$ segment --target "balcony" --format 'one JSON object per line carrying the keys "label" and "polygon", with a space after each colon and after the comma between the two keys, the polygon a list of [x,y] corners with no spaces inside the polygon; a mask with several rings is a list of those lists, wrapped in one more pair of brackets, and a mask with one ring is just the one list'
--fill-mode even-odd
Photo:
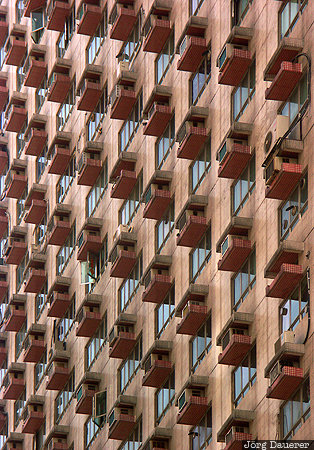
{"label": "balcony", "polygon": [[194,160],[199,153],[202,148],[208,137],[208,131],[205,126],[205,121],[208,116],[208,108],[202,107],[198,107],[192,106],[185,117],[176,137],[176,141],[179,142],[179,147],[177,151],[177,157],[190,160]]}
{"label": "balcony", "polygon": [[24,374],[26,365],[22,363],[12,363],[7,370],[7,373],[3,380],[2,387],[2,399],[7,400],[17,400],[25,389],[25,383]]}
{"label": "balcony", "polygon": [[130,314],[120,313],[120,314],[109,334],[109,357],[114,358],[125,359],[130,353],[136,343],[136,336],[134,332],[134,327],[136,323],[136,316]]}
{"label": "balcony", "polygon": [[1,209],[0,212],[0,239],[2,240],[4,236],[8,229],[8,217],[4,212],[3,214]]}
{"label": "balcony", "polygon": [[26,297],[25,295],[13,294],[12,298],[11,298],[8,306],[5,311],[4,316],[4,331],[11,331],[18,332],[21,328],[26,319],[26,314],[25,307]]}
{"label": "balcony", "polygon": [[46,343],[44,337],[46,329],[45,325],[36,324],[32,324],[29,329],[25,338],[23,345],[24,349],[23,360],[25,362],[38,363],[40,360],[46,348]]}
{"label": "balcony", "polygon": [[177,424],[194,425],[198,424],[201,419],[204,415],[208,408],[208,399],[205,395],[205,389],[208,385],[208,376],[199,376],[191,375],[177,396],[175,404],[178,406],[179,410],[176,421]]}
{"label": "balcony", "polygon": [[142,296],[142,302],[150,302],[154,303],[159,304],[163,301],[165,297],[170,290],[173,283],[173,279],[169,274],[169,269],[171,265],[172,260],[171,256],[161,255],[156,255],[153,259],[146,270],[142,278],[142,283],[145,289]]}
{"label": "balcony", "polygon": [[19,104],[11,104],[7,110],[6,113],[6,119],[7,117],[5,128],[6,131],[11,132],[19,133],[21,130],[27,118],[27,110],[23,105]]}
{"label": "balcony", "polygon": [[207,228],[207,219],[203,216],[183,214],[181,218],[177,222],[177,227],[179,230],[176,241],[177,246],[189,247],[194,248],[204,234]]}
{"label": "balcony", "polygon": [[115,183],[119,178],[122,172],[134,172],[135,174],[135,168],[137,159],[137,155],[136,153],[128,152],[120,152],[117,160],[110,174],[110,175],[109,179],[110,183]]}
{"label": "balcony", "polygon": [[207,317],[208,311],[205,301],[209,291],[208,286],[204,285],[191,284],[179,303],[176,309],[175,317],[180,317],[181,319],[180,323],[177,325],[176,332],[178,334],[185,334],[189,335],[194,336],[199,329],[205,321]]}
{"label": "balcony", "polygon": [[31,434],[36,434],[45,421],[45,416],[43,408],[44,407],[45,397],[37,395],[31,395],[28,399],[22,413],[23,422],[22,427],[22,433]]}
{"label": "balcony", "polygon": [[4,245],[4,250],[3,250],[5,257],[5,264],[19,265],[23,258],[26,252],[27,248],[27,243],[23,240],[22,242],[21,238],[18,240],[12,237],[8,237]]}
{"label": "balcony", "polygon": [[7,14],[7,10],[5,11],[1,11],[0,16],[0,47],[3,47],[4,43],[5,44],[8,34],[8,25]]}
{"label": "balcony", "polygon": [[201,62],[204,54],[207,50],[206,39],[202,37],[192,36],[185,36],[180,45],[179,50],[180,58],[177,64],[177,70],[190,72],[194,73]]}
{"label": "balcony", "polygon": [[242,410],[237,408],[233,410],[220,429],[217,434],[217,442],[225,442],[226,446],[225,445],[224,450],[242,450],[243,440],[252,440],[253,438],[252,434],[249,433],[249,429],[250,423],[254,421],[256,417],[255,411],[247,410]]}
{"label": "balcony", "polygon": [[99,0],[83,0],[78,7],[77,12],[77,18],[78,22],[77,33],[90,36],[93,36],[100,22],[102,15],[101,7],[99,5]]}
{"label": "balcony", "polygon": [[122,278],[126,278],[129,274],[133,268],[136,262],[136,254],[134,251],[124,250],[120,249],[120,250],[116,249],[116,251],[112,253],[112,266],[110,272],[110,277]]}
{"label": "balcony", "polygon": [[290,264],[282,263],[280,270],[272,283],[266,287],[266,296],[268,297],[286,299],[298,284],[301,280],[303,275],[303,270],[301,265],[294,264]]}
{"label": "balcony", "polygon": [[44,8],[44,7],[46,4],[46,0],[24,0],[24,16],[26,17],[30,17],[32,12],[36,10]]}
{"label": "balcony", "polygon": [[70,5],[68,0],[63,1],[61,0],[50,0],[47,9],[47,29],[62,32],[64,29],[66,18],[70,15],[71,9]]}
{"label": "balcony", "polygon": [[102,169],[102,162],[100,159],[96,159],[92,158],[92,154],[83,153],[78,161],[78,174],[77,183],[78,185],[93,186],[95,183]]}
{"label": "balcony", "polygon": [[48,134],[44,129],[32,128],[31,128],[25,139],[26,140],[25,153],[27,155],[35,156],[39,156],[42,152],[46,144],[48,138]]}
{"label": "balcony", "polygon": [[47,374],[48,378],[46,386],[46,390],[53,390],[60,391],[64,386],[69,379],[70,373],[67,362],[52,361],[50,365],[47,370]]}
{"label": "balcony", "polygon": [[85,337],[92,337],[98,328],[101,323],[102,319],[101,314],[99,311],[99,305],[89,304],[91,303],[85,303],[82,307],[77,314],[76,319],[78,323],[76,331],[76,336]]}
{"label": "balcony", "polygon": [[25,34],[23,31],[20,35],[10,35],[8,43],[6,47],[7,53],[6,52],[5,64],[20,67],[26,55],[27,51],[27,43],[25,40]]}
{"label": "balcony", "polygon": [[4,297],[8,291],[9,284],[8,281],[7,281],[0,279],[0,303],[1,303]]}
{"label": "balcony", "polygon": [[103,91],[101,85],[102,67],[100,66],[88,64],[86,65],[79,82],[77,90],[77,95],[81,98],[78,100],[77,109],[84,111],[93,112],[94,111],[99,101]]}
{"label": "balcony", "polygon": [[43,269],[39,269],[31,267],[27,270],[27,271],[25,275],[25,281],[24,292],[31,293],[39,294],[47,278],[47,274],[45,270]]}
{"label": "balcony", "polygon": [[102,245],[102,240],[100,235],[100,231],[103,223],[101,219],[92,218],[88,218],[85,222],[79,235],[77,241],[78,251],[77,255],[77,259],[81,261],[86,261],[87,259],[88,253],[98,254],[100,252]]}
{"label": "balcony", "polygon": [[68,73],[61,73],[53,72],[48,81],[48,89],[47,100],[53,102],[59,103],[63,103],[70,89],[71,85],[71,79]]}
{"label": "balcony", "polygon": [[160,388],[169,376],[171,372],[173,367],[172,363],[169,359],[169,354],[171,351],[173,346],[172,342],[168,341],[162,341],[156,340],[143,359],[142,367],[145,371],[142,381],[142,386]]}
{"label": "balcony", "polygon": [[216,158],[219,162],[218,177],[223,178],[234,179],[238,179],[250,160],[252,155],[251,151],[251,147],[244,141],[227,138],[219,150],[218,150]]}
{"label": "balcony", "polygon": [[110,96],[111,104],[110,119],[116,119],[123,120],[127,119],[136,101],[136,96],[135,91],[133,86],[129,86],[121,84],[115,86]]}
{"label": "balcony", "polygon": [[304,44],[303,40],[288,37],[284,37],[280,42],[278,47],[270,59],[265,69],[264,74],[264,81],[273,81],[281,70],[282,64],[284,62],[292,62],[298,53],[302,52]]}
{"label": "balcony", "polygon": [[0,367],[2,367],[4,362],[6,361],[8,354],[8,350],[6,346],[7,338],[7,336],[3,333],[1,333],[0,338]]}
{"label": "balcony", "polygon": [[28,57],[25,62],[23,68],[23,72],[25,75],[24,86],[35,88],[39,88],[42,82],[47,70],[47,63],[45,60],[45,51],[39,49],[39,47],[34,46],[31,50]]}
{"label": "balcony", "polygon": [[169,16],[171,9],[165,6],[161,6],[155,2],[152,7],[144,24],[143,29],[144,39],[143,50],[147,52],[157,53],[159,54],[162,50],[168,39],[171,33],[171,22],[170,24]]}
{"label": "balcony", "polygon": [[71,208],[66,205],[58,204],[57,205],[48,223],[47,230],[47,244],[50,245],[62,246],[67,238],[71,230],[71,225],[70,218]]}
{"label": "balcony", "polygon": [[241,267],[250,254],[253,248],[252,241],[232,236],[229,235],[221,245],[221,249],[222,257],[218,263],[218,270],[237,272]]}
{"label": "balcony", "polygon": [[71,299],[69,294],[67,293],[57,292],[53,292],[49,298],[50,302],[50,306],[48,310],[47,315],[49,317],[53,317],[62,318],[68,309],[71,304]]}
{"label": "balcony", "polygon": [[48,169],[48,173],[51,174],[62,175],[66,169],[71,159],[71,152],[70,148],[61,146],[59,145],[55,145],[50,149],[49,154],[49,158],[51,161]]}
{"label": "balcony", "polygon": [[22,433],[12,432],[11,432],[7,434],[9,435],[5,441],[5,446],[1,449],[4,450],[23,450],[23,446],[24,436]]}
{"label": "balcony", "polygon": [[83,377],[79,384],[79,386],[76,390],[75,394],[77,401],[75,412],[77,414],[86,414],[91,415],[93,412],[93,401],[95,393],[99,391],[99,384],[101,380],[101,374],[93,372],[85,372]]}
{"label": "balcony", "polygon": [[[0,85],[0,112],[2,112],[7,103],[9,95],[9,90],[7,86],[5,85]],[[0,20],[0,26],[2,22]]]}
{"label": "balcony", "polygon": [[33,185],[25,201],[25,210],[26,211],[24,218],[24,222],[39,225],[41,222],[46,212],[47,207],[47,203],[44,199],[47,190],[47,186],[38,184],[33,184]]}
{"label": "balcony", "polygon": [[301,254],[304,252],[304,242],[290,241],[285,240],[279,244],[278,248],[270,259],[265,268],[264,273],[265,278],[275,278],[281,270],[282,264],[298,264],[299,256]]}
{"label": "balcony", "polygon": [[110,38],[115,40],[126,41],[135,24],[137,17],[134,9],[133,8],[133,0],[129,1],[121,0],[122,1],[116,2],[110,14],[109,19],[109,23],[113,25],[110,32]]}
{"label": "balcony", "polygon": [[134,413],[134,409],[136,405],[137,398],[135,396],[125,395],[119,395],[111,410],[108,415],[108,422],[109,426],[108,439],[125,440],[130,434],[136,423],[136,418]]}
{"label": "balcony", "polygon": [[121,171],[118,177],[115,181],[112,187],[111,193],[110,194],[111,198],[126,199],[128,198],[133,189],[135,185],[137,180],[136,177],[136,172],[134,171],[121,170]]}
{"label": "balcony", "polygon": [[270,386],[268,387],[266,397],[269,398],[273,398],[283,400],[289,400],[290,398],[298,387],[304,380],[303,369],[298,367],[293,367],[284,365],[276,364],[270,373]]}
{"label": "balcony", "polygon": [[251,348],[252,344],[252,339],[248,331],[254,320],[254,314],[234,312],[217,337],[216,345],[222,346],[222,351],[219,355],[218,359],[218,363],[227,365],[238,366]]}
{"label": "balcony", "polygon": [[294,189],[302,177],[303,167],[302,165],[292,162],[284,162],[285,158],[274,157],[267,166],[265,170],[266,186],[265,194],[265,198],[269,198],[283,200],[287,199],[290,194]]}
{"label": "balcony", "polygon": [[265,99],[268,100],[286,101],[296,86],[302,76],[302,65],[297,63],[293,63],[286,61],[281,63],[280,68],[273,81],[270,87],[266,89],[265,94]]}
{"label": "balcony", "polygon": [[148,183],[147,187],[143,194],[142,199],[145,203],[145,207],[143,211],[143,218],[158,220],[162,218],[165,212],[169,206],[171,202],[171,194],[169,186],[171,182],[172,178],[172,172],[156,170],[152,177]]}
{"label": "balcony", "polygon": [[155,101],[148,112],[148,121],[143,130],[143,134],[157,137],[161,136],[166,127],[171,119],[172,115],[171,107],[168,105],[159,104]]}

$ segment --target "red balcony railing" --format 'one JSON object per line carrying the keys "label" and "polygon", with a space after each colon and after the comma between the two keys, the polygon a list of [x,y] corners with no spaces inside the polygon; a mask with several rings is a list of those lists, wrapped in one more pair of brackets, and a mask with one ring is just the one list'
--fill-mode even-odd
{"label": "red balcony railing", "polygon": [[265,94],[265,98],[268,100],[286,101],[296,86],[302,76],[302,65],[297,63],[292,63],[287,61],[281,62],[281,66],[272,83],[270,87],[266,89]]}
{"label": "red balcony railing", "polygon": [[237,272],[241,267],[245,261],[248,257],[252,250],[252,244],[250,240],[246,240],[238,238],[233,238],[230,243],[222,258],[218,263],[218,270]]}
{"label": "red balcony railing", "polygon": [[266,287],[266,296],[270,297],[286,299],[298,284],[300,282],[303,275],[303,271],[302,266],[294,264],[286,264],[284,263],[276,277],[271,284]]}
{"label": "red balcony railing", "polygon": [[172,361],[156,360],[151,364],[151,366],[146,372],[143,378],[142,383],[143,386],[153,387],[157,388],[161,387],[164,382],[169,376],[172,370]]}
{"label": "red balcony railing", "polygon": [[148,120],[146,124],[143,129],[143,134],[153,136],[159,137],[163,132],[168,124],[172,116],[171,107],[167,105],[162,105],[155,102],[150,109],[148,113]]}
{"label": "red balcony railing", "polygon": [[186,219],[184,224],[180,229],[179,234],[177,237],[176,242],[178,246],[190,247],[194,248],[197,244],[205,232],[207,227],[206,217],[201,216],[197,216],[191,215]]}
{"label": "red balcony railing", "polygon": [[223,351],[219,355],[218,359],[218,363],[227,365],[238,366],[241,362],[250,349],[252,344],[252,341],[250,336],[242,334],[232,334],[232,335],[228,343],[224,347],[224,339],[222,340],[223,346]]}
{"label": "red balcony railing", "polygon": [[109,350],[109,357],[114,358],[124,359],[128,356],[135,345],[136,343],[136,337],[134,333],[132,333],[120,331],[118,336],[112,346]]}
{"label": "red balcony railing", "polygon": [[136,253],[133,251],[121,250],[117,252],[117,256],[114,260],[110,271],[110,277],[125,278],[128,276],[134,266],[136,262]]}
{"label": "red balcony railing", "polygon": [[178,325],[176,330],[177,334],[195,335],[198,330],[206,319],[207,315],[207,305],[201,305],[190,303],[185,306],[182,312],[182,319]]}
{"label": "red balcony railing", "polygon": [[194,36],[186,36],[182,42],[180,46],[180,58],[177,64],[177,69],[182,71],[195,72],[201,62],[204,53],[207,49],[206,42],[205,38]]}
{"label": "red balcony railing", "polygon": [[69,307],[71,303],[71,299],[68,293],[53,292],[53,294],[50,298],[50,305],[47,314],[47,316],[52,317],[62,318]]}
{"label": "red balcony railing", "polygon": [[119,177],[116,180],[113,186],[112,187],[111,194],[110,194],[112,198],[125,199],[127,199],[132,191],[136,183],[136,172],[134,171],[121,170]]}
{"label": "red balcony railing", "polygon": [[88,4],[83,1],[83,2],[78,10],[77,16],[79,21],[77,29],[77,33],[90,36],[93,36],[97,28],[102,16],[101,7],[97,5]]}
{"label": "red balcony railing", "polygon": [[204,415],[208,407],[208,401],[207,397],[203,397],[191,396],[177,416],[177,423],[179,424],[194,425],[198,424],[201,419]]}

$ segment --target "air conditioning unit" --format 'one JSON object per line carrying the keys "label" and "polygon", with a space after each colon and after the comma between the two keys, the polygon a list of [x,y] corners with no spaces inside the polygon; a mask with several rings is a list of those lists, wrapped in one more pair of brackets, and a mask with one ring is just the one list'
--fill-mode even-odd
{"label": "air conditioning unit", "polygon": [[274,146],[278,139],[279,139],[288,131],[289,127],[289,117],[287,116],[281,115],[277,115],[275,120],[267,134],[266,134],[264,142],[264,150],[266,154],[267,154],[270,149]]}
{"label": "air conditioning unit", "polygon": [[231,58],[235,49],[248,50],[247,46],[245,45],[239,45],[227,43],[223,49],[220,53],[217,59],[217,68],[218,66],[220,72],[223,71],[226,65]]}
{"label": "air conditioning unit", "polygon": [[240,426],[235,426],[231,427],[227,434],[225,436],[225,444],[227,444],[233,440],[235,437],[237,432],[238,433],[249,433],[249,429],[248,427]]}
{"label": "air conditioning unit", "polygon": [[297,164],[297,161],[298,162],[296,158],[291,158],[275,156],[269,163],[265,168],[264,171],[264,176],[266,185],[270,185],[273,181],[276,176],[281,169],[283,163],[288,163]]}
{"label": "air conditioning unit", "polygon": [[202,389],[198,389],[196,388],[194,389],[188,388],[183,391],[178,400],[179,414],[184,409],[185,405],[189,402],[191,397],[203,397],[204,393]]}
{"label": "air conditioning unit", "polygon": [[277,353],[285,343],[295,343],[295,335],[293,331],[286,331],[282,333],[280,337],[275,343],[274,348],[275,346],[275,353]]}
{"label": "air conditioning unit", "polygon": [[124,224],[120,224],[117,229],[113,237],[113,241],[115,241],[122,233],[126,233],[129,232],[129,226]]}
{"label": "air conditioning unit", "polygon": [[227,332],[225,334],[222,339],[222,350],[224,350],[227,346],[231,340],[231,337],[234,335],[248,335],[248,329],[241,329],[233,328],[229,328]]}
{"label": "air conditioning unit", "polygon": [[231,153],[234,145],[237,144],[247,146],[248,142],[244,140],[240,140],[229,138],[227,138],[223,145],[219,149],[216,154],[216,160],[219,161],[220,165],[223,164],[229,153]]}

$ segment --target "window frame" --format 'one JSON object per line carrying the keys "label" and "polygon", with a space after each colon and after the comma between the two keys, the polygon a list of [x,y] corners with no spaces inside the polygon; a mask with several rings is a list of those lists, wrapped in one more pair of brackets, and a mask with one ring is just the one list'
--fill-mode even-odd
{"label": "window frame", "polygon": [[[63,174],[59,177],[58,181],[56,184],[56,203],[63,203],[70,189],[76,176],[76,161],[75,150],[72,154],[71,159],[66,169]],[[64,193],[60,194],[61,189],[64,189]],[[62,183],[64,179],[65,181],[64,186],[62,186]]]}
{"label": "window frame", "polygon": [[[155,338],[159,340],[161,336],[167,327],[170,323],[175,314],[175,284],[173,284],[168,293],[160,304],[157,305],[155,309]],[[170,312],[166,319],[163,323],[162,327],[161,327],[158,332],[158,323],[159,311],[165,304],[169,305],[169,310]],[[163,314],[162,312],[163,320],[166,316],[165,311],[163,308]],[[172,311],[171,309],[172,306]]]}
{"label": "window frame", "polygon": [[[154,70],[155,84],[158,85],[162,84],[173,62],[176,53],[175,50],[175,46],[174,37],[175,31],[174,26],[171,31],[170,35],[168,39],[160,53],[156,57],[154,64]],[[160,79],[158,76],[158,65],[160,61],[162,66]],[[167,64],[164,64],[163,58],[164,58],[166,54],[168,59]]]}
{"label": "window frame", "polygon": [[[62,276],[62,275],[67,267],[75,251],[76,247],[76,221],[75,219],[73,224],[72,224],[70,232],[66,240],[62,246],[59,250],[56,255],[56,276]],[[61,256],[65,257],[63,263],[59,263],[57,259]],[[64,251],[66,255],[62,255]]]}
{"label": "window frame", "polygon": [[[119,220],[119,224],[130,225],[137,213],[141,205],[141,201],[143,193],[143,170],[138,175],[136,183],[129,196],[123,203],[119,210],[118,214]],[[134,205],[134,208],[131,214],[130,213]]]}
{"label": "window frame", "polygon": [[[191,250],[189,254],[189,279],[190,283],[194,283],[201,274],[210,259],[212,255],[212,250],[211,223],[210,221],[205,232],[197,244],[196,247]],[[193,256],[198,250],[200,256],[200,250],[205,250],[205,257],[201,263],[198,255],[198,269],[193,276]],[[206,255],[207,246],[207,242],[208,236],[210,241],[210,249]],[[200,247],[203,243],[204,240],[204,247]]]}
{"label": "window frame", "polygon": [[[67,382],[63,388],[57,395],[54,401],[55,419],[55,423],[58,425],[65,413],[68,409],[72,401],[75,396],[75,369],[74,367],[71,373]],[[58,400],[64,395],[64,398],[61,403],[62,405],[62,410],[59,415],[58,413],[58,406],[57,404]],[[70,394],[67,397],[65,394],[66,393]]]}
{"label": "window frame", "polygon": [[[137,259],[136,263],[134,267],[128,276],[121,284],[118,290],[118,305],[119,313],[125,312],[135,296],[140,286],[140,281],[143,275],[143,258],[141,252]],[[128,283],[128,288],[124,291],[128,294],[127,301],[122,304],[121,297],[121,292]],[[137,269],[138,271],[138,280],[135,278]],[[132,280],[132,282],[129,281]]]}
{"label": "window frame", "polygon": [[[293,30],[296,24],[300,17],[303,13],[304,8],[307,6],[308,2],[307,0],[298,0],[298,9],[296,14],[292,21],[291,18],[291,0],[288,0],[282,4],[279,10],[278,15],[278,43],[280,43],[283,38],[289,36]],[[289,10],[289,26],[287,30],[283,35],[282,33],[282,20],[281,20],[283,12],[288,5],[290,5]]]}
{"label": "window frame", "polygon": [[[254,246],[250,254],[241,267],[238,272],[234,273],[230,281],[231,285],[231,311],[233,312],[238,310],[238,309],[245,300],[254,287],[256,283],[256,250]],[[235,304],[235,298],[234,294],[235,290],[235,280],[240,273],[244,273],[243,270],[246,265],[248,266],[248,284],[246,288],[242,291],[242,280],[240,280],[241,286],[241,294],[239,298]],[[254,265],[255,269],[255,274],[252,280],[250,280],[251,270],[251,260],[255,255],[255,261]]]}
{"label": "window frame", "polygon": [[[203,57],[199,66],[195,72],[190,76],[189,81],[189,106],[193,106],[197,105],[198,101],[199,101],[211,78],[211,66],[212,62],[211,53],[211,47],[209,46],[205,52],[209,52]],[[199,79],[197,83],[198,87],[198,91],[196,96],[193,101],[193,84],[196,76],[200,77],[200,69],[204,63],[204,83],[199,88]],[[209,67],[209,72],[208,70]]]}
{"label": "window frame", "polygon": [[193,0],[189,0],[189,14],[190,16],[194,16],[197,15],[201,7],[204,2],[204,0],[196,0],[197,4],[193,12]]}
{"label": "window frame", "polygon": [[[203,324],[198,330],[195,335],[191,338],[189,343],[190,351],[190,370],[191,374],[194,374],[199,366],[200,366],[205,357],[209,352],[212,346],[213,337],[212,336],[212,321],[211,310]],[[201,333],[204,328],[204,337],[205,343],[208,338],[210,342],[206,345],[201,353],[199,353],[194,364],[193,363],[193,343],[199,338],[199,334]]]}
{"label": "window frame", "polygon": [[[119,153],[124,152],[122,151],[127,151],[131,144],[142,121],[143,115],[143,93],[141,90],[138,95],[135,103],[127,119],[123,123],[118,133],[118,145]],[[123,143],[125,139],[125,144]]]}
{"label": "window frame", "polygon": [[56,132],[64,131],[65,128],[70,118],[76,103],[76,80],[75,76],[71,81],[71,85],[69,90],[65,99],[58,109],[56,116]]}
{"label": "window frame", "polygon": [[[195,194],[204,180],[209,171],[211,167],[211,134],[195,159],[191,163],[189,167],[189,190],[190,194]],[[198,180],[193,189],[193,169],[196,164],[198,165]],[[202,173],[200,169],[200,162],[205,163],[205,168]],[[204,159],[201,160],[201,157],[204,153]]]}
{"label": "window frame", "polygon": [[[143,356],[143,343],[142,334],[137,338],[137,342],[128,356],[120,365],[118,369],[118,375],[117,379],[118,387],[118,393],[123,394],[131,383],[141,368],[141,363]],[[122,384],[122,370],[126,374],[123,386]],[[136,353],[138,353],[138,361],[136,358]],[[126,370],[125,368],[128,364],[128,369]]]}
{"label": "window frame", "polygon": [[[305,275],[298,284],[292,291],[289,295],[287,299],[282,302],[279,307],[279,329],[281,334],[285,331],[295,330],[294,329],[301,321],[304,317],[308,310],[309,304],[309,299],[308,284],[307,275]],[[292,321],[291,316],[294,310],[293,305],[291,307],[292,301],[298,303],[298,313]],[[289,327],[287,328],[283,326],[284,322],[284,317],[289,314]],[[302,297],[303,291],[304,287],[306,291],[307,300],[305,302]],[[283,315],[281,311],[282,311],[283,307],[287,309],[287,314]],[[286,306],[289,301],[289,307]],[[302,308],[302,303],[305,305]],[[297,299],[294,297],[298,297]]]}
{"label": "window frame", "polygon": [[[166,414],[173,404],[175,399],[175,370],[173,370],[167,379],[163,384],[161,387],[156,390],[154,398],[155,404],[155,426],[159,426],[161,421],[165,416]],[[163,408],[159,415],[158,414],[158,405],[159,401],[158,396],[161,392],[167,390],[168,392],[168,400],[167,404],[164,404],[164,398],[162,398]],[[163,393],[161,397],[164,397]]]}
{"label": "window frame", "polygon": [[[97,179],[95,183],[91,188],[86,197],[85,202],[85,212],[86,218],[93,216],[105,194],[108,188],[108,159],[106,158],[103,164],[103,167],[100,174]],[[95,202],[93,198],[93,202],[94,205],[90,212],[88,209],[89,201],[92,197],[95,197]],[[98,192],[100,189],[100,193]]]}
{"label": "window frame", "polygon": [[[172,117],[169,122],[166,128],[162,135],[156,140],[155,147],[155,168],[160,171],[162,167],[165,163],[171,151],[174,146],[176,141],[175,124],[175,113]],[[159,163],[159,151],[160,145],[162,145],[163,155]],[[169,145],[166,150],[164,152],[165,148],[164,143],[168,141]]]}
{"label": "window frame", "polygon": [[[205,450],[212,439],[212,428],[213,430],[212,421],[212,406],[211,403],[208,409],[202,418],[199,423],[192,428],[189,433],[190,439],[190,449],[197,450]],[[200,431],[200,424],[203,420],[204,418],[205,420],[205,429],[210,429],[211,431],[208,436],[202,445],[199,441],[200,436],[204,436],[203,435]],[[196,448],[193,443],[194,439],[198,439],[198,444]],[[210,416],[210,421],[211,425],[212,426],[208,427],[208,415]]]}
{"label": "window frame", "polygon": [[[238,122],[244,113],[248,105],[252,100],[255,94],[256,90],[256,58],[255,54],[252,58],[252,62],[246,73],[244,75],[239,85],[234,88],[231,94],[231,123]],[[238,90],[240,93],[240,98],[239,103],[240,101],[241,106],[236,116],[235,116],[234,112],[235,106],[235,97]],[[247,88],[247,96],[244,102],[242,100],[242,88]],[[251,79],[252,75],[251,70],[253,71],[254,79],[254,85],[255,86],[251,87]],[[243,84],[247,76],[247,87],[245,86]]]}
{"label": "window frame", "polygon": [[[156,223],[155,228],[155,253],[160,254],[162,250],[171,236],[175,228],[175,202],[173,198],[167,210],[161,219]],[[160,230],[162,231],[163,238],[161,243],[158,247],[158,242]]]}
{"label": "window frame", "polygon": [[[90,371],[96,361],[100,355],[106,343],[107,335],[107,314],[105,313],[101,323],[98,328],[94,334],[89,340],[85,347],[84,354],[85,352],[85,371]],[[94,345],[94,356],[91,360],[88,355],[89,349]],[[99,340],[99,345],[98,350],[97,348],[97,344]]]}
{"label": "window frame", "polygon": [[[241,174],[232,184],[230,190],[231,190],[230,194],[231,202],[231,215],[234,216],[238,216],[238,215],[244,207],[247,202],[255,190],[256,184],[256,166],[255,149],[254,149],[251,156],[250,160],[245,168]],[[239,185],[240,187],[240,194],[241,200],[235,210],[235,188]],[[246,193],[242,199],[242,181],[248,182],[248,188]],[[245,180],[244,179],[244,175],[247,170],[247,176]],[[250,180],[252,175],[254,175],[254,181]]]}
{"label": "window frame", "polygon": [[[257,377],[257,367],[254,368],[252,365],[252,360],[254,357],[254,351],[255,353],[255,366],[257,366],[256,347],[256,343],[254,342],[250,350],[245,356],[241,362],[232,372],[232,403],[235,409],[238,407],[240,403],[254,385],[256,381]],[[236,399],[235,395],[236,391],[235,385],[236,387],[236,373],[241,373],[240,374],[241,391]],[[244,385],[242,385],[243,381],[243,371],[239,372],[239,368],[247,367],[249,375],[247,383]],[[247,357],[248,359],[248,365],[246,366],[242,366]]]}

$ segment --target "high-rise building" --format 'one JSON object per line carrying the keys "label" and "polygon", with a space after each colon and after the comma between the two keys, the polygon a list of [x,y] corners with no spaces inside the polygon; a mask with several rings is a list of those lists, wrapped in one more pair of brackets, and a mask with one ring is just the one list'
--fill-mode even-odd
{"label": "high-rise building", "polygon": [[240,450],[244,439],[314,439],[314,422],[309,392],[314,390],[314,320],[310,321],[310,295],[313,254],[313,115],[311,97],[313,91],[313,0],[1,0],[0,5],[0,171],[1,189],[0,212],[0,450],[40,450]]}

